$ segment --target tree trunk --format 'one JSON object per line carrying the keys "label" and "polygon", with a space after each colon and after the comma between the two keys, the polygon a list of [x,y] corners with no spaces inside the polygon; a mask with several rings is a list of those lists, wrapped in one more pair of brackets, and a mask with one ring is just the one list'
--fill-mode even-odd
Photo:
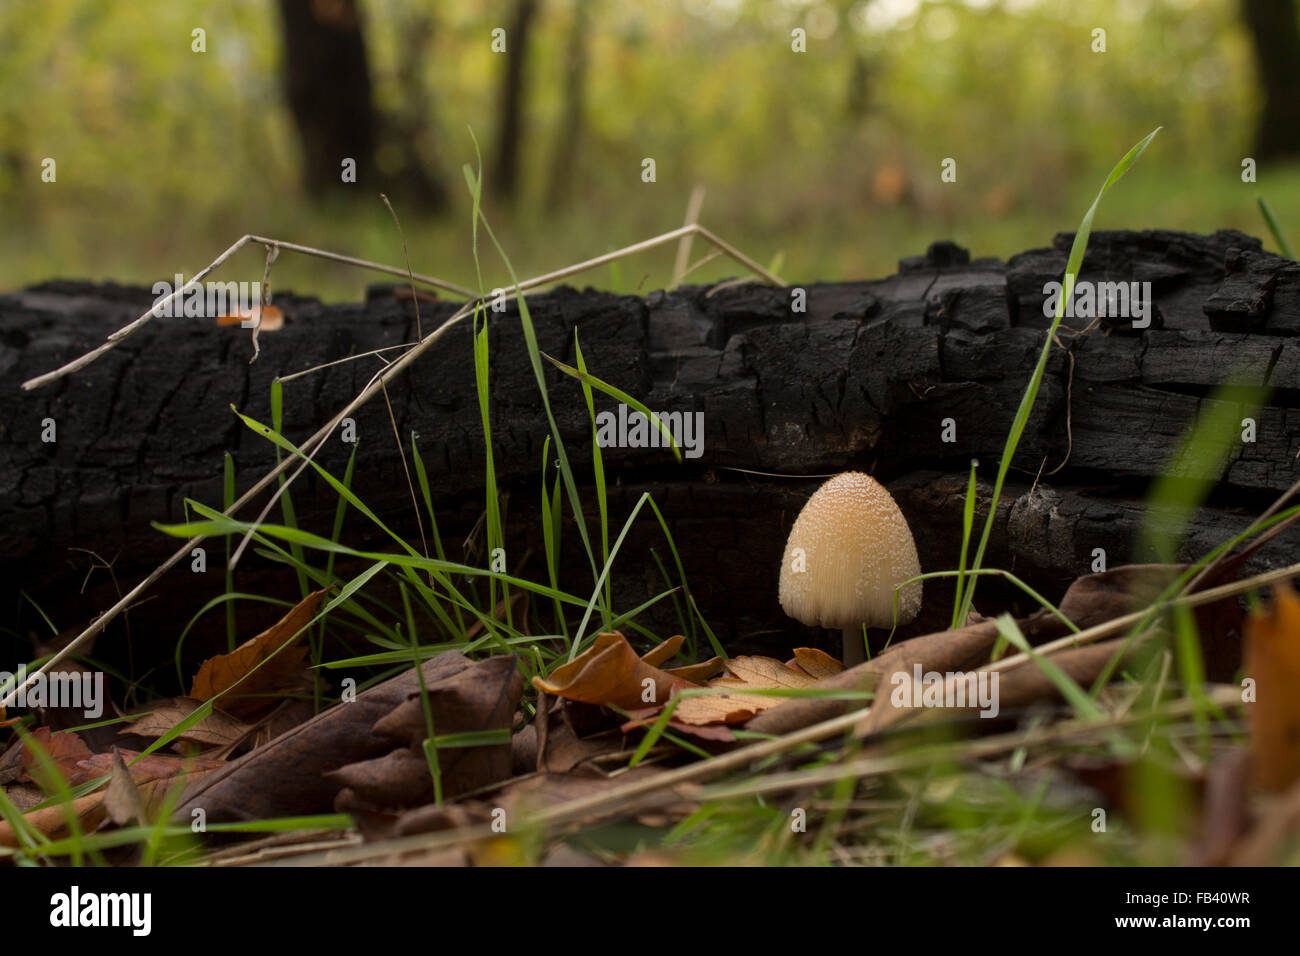
{"label": "tree trunk", "polygon": [[[590,373],[638,397],[653,411],[701,414],[703,446],[682,432],[683,462],[665,450],[631,444],[602,448],[613,540],[643,494],[650,493],[669,524],[695,601],[730,650],[779,652],[795,641],[836,647],[839,635],[816,635],[785,617],[775,598],[779,562],[793,519],[824,475],[852,468],[873,473],[890,489],[914,528],[923,570],[955,568],[970,459],[980,459],[982,515],[1008,431],[1044,341],[1044,286],[1063,274],[1072,235],[1062,234],[1051,248],[974,262],[950,242],[901,263],[900,274],[876,281],[808,284],[806,312],[791,312],[793,290],[761,286],[687,287],[642,298],[563,288],[529,298],[540,350],[572,365],[576,329]],[[22,589],[66,624],[105,608],[117,591],[103,572],[80,594],[92,549],[110,562],[124,589],[179,545],[149,524],[184,520],[186,497],[219,507],[223,453],[234,455],[241,491],[275,464],[275,448],[232,416],[229,407],[268,423],[270,383],[279,376],[412,340],[415,312],[387,286],[375,287],[362,307],[278,295],[287,325],[261,336],[261,358],[250,366],[248,334],[201,319],[159,319],[82,371],[50,387],[21,393],[17,383],[77,356],[150,306],[149,290],[57,281],[0,297],[0,367],[8,411],[0,438],[0,608],[20,608],[17,630],[43,627],[17,593]],[[1300,265],[1262,251],[1259,240],[1228,230],[1209,235],[1094,232],[1080,280],[1152,282],[1152,326],[1139,332],[1126,320],[1067,319],[1060,330],[998,509],[985,566],[1010,569],[1052,600],[1081,573],[1155,557],[1138,534],[1150,515],[1145,500],[1152,479],[1168,472],[1186,432],[1230,370],[1269,390],[1255,413],[1229,406],[1226,469],[1183,459],[1179,471],[1212,482],[1207,505],[1192,517],[1180,556],[1196,557],[1243,529],[1294,481],[1300,440],[1300,351],[1288,345],[1300,330]],[[468,323],[455,327],[386,392],[408,455],[412,433],[426,468],[448,557],[486,567],[479,534],[485,461]],[[538,474],[547,424],[515,309],[490,317],[491,407],[496,475],[510,497],[506,520],[508,570],[544,580]],[[354,491],[391,528],[419,542],[411,495],[386,403],[377,399],[357,411]],[[285,435],[298,443],[349,401],[381,365],[371,358],[335,365],[284,385]],[[221,540],[209,541],[206,574],[181,564],[160,583],[157,599],[132,611],[135,627],[175,635],[196,609],[224,589]],[[667,588],[651,549],[680,583],[662,530],[647,504],[621,546],[612,576],[617,607],[633,608]],[[598,536],[592,473],[592,424],[578,383],[545,365],[551,404],[580,488],[593,536]],[[309,476],[291,486],[300,526],[329,535],[338,498],[327,484]],[[590,595],[593,578],[570,515],[562,533],[561,585]],[[391,551],[395,543],[350,508],[342,537],[352,546]],[[914,631],[942,626],[951,612],[951,586],[933,581]],[[1251,569],[1300,560],[1300,535],[1289,532],[1255,555]],[[987,579],[976,594],[982,610],[1028,605],[1012,587]],[[316,459],[340,477],[354,448],[336,434]],[[683,629],[666,598],[638,619],[664,634]],[[254,557],[236,573],[236,589],[255,592],[262,563]],[[454,304],[422,305],[425,329],[452,314]],[[41,441],[46,419],[57,424],[57,442]],[[618,413],[617,404],[597,393],[597,410]]]}
{"label": "tree trunk", "polygon": [[556,141],[547,192],[546,205],[549,211],[556,211],[571,193],[573,184],[579,173],[577,163],[580,152],[578,148],[584,125],[584,106],[586,87],[589,0],[575,0],[573,16],[566,53],[564,92],[564,109]]}
{"label": "tree trunk", "polygon": [[375,129],[370,80],[360,14],[356,0],[332,0],[327,4],[314,0],[279,0],[284,44],[284,78],[286,98],[299,133],[304,185],[310,195],[319,198],[348,185],[342,182],[343,160],[355,159],[358,184],[375,183],[373,158]]}
{"label": "tree trunk", "polygon": [[402,93],[402,102],[396,114],[384,125],[394,153],[402,158],[400,168],[383,173],[380,184],[395,203],[410,205],[423,212],[440,213],[448,208],[448,190],[440,171],[435,118],[436,113],[423,76],[423,67],[433,48],[434,22],[431,14],[418,10],[405,11],[399,26],[397,77]]}
{"label": "tree trunk", "polygon": [[506,37],[505,68],[499,95],[498,116],[497,151],[491,182],[496,197],[506,204],[513,204],[518,194],[519,159],[522,154],[523,124],[522,120],[523,104],[526,89],[525,78],[529,35],[538,6],[537,0],[517,0],[513,20]]}
{"label": "tree trunk", "polygon": [[1242,16],[1252,38],[1264,105],[1258,121],[1254,152],[1255,159],[1284,159],[1300,157],[1300,26],[1293,0],[1242,0]]}

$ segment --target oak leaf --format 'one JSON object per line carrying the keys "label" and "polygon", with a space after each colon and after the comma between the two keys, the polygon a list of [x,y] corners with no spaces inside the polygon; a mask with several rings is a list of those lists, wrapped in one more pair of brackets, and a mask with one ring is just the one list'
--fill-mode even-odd
{"label": "oak leaf", "polygon": [[[785,702],[788,698],[772,695],[756,695],[744,691],[804,688],[815,684],[817,679],[800,665],[793,667],[772,658],[756,656],[741,656],[726,660],[728,674],[709,681],[707,687],[728,690],[727,694],[714,694],[689,697],[680,701],[673,713],[674,720],[687,725],[732,724],[744,722],[760,712]],[[797,664],[801,650],[815,671],[833,671],[830,656],[808,649],[798,649],[795,659]]]}
{"label": "oak leaf", "polygon": [[[641,657],[620,632],[600,633],[591,647],[570,662],[558,668],[545,677],[534,676],[533,683],[538,689],[552,695],[574,701],[629,710],[644,707],[646,703],[667,701],[674,693],[700,684],[676,671],[660,669],[657,665],[674,655],[685,639],[677,635]],[[693,676],[719,671],[722,661],[715,659],[687,670]]]}
{"label": "oak leaf", "polygon": [[[159,701],[151,704],[148,711],[133,717],[118,733],[153,738],[163,736],[191,714],[204,702],[188,697],[177,697]],[[243,740],[254,728],[214,708],[210,713],[177,736],[177,741],[187,741],[210,747],[231,746]]]}
{"label": "oak leaf", "polygon": [[[219,707],[236,718],[246,717],[266,707],[266,697],[285,685],[294,683],[305,664],[307,649],[304,645],[293,646],[305,631],[328,592],[327,588],[309,594],[273,626],[229,653],[212,657],[203,663],[194,679],[188,696],[203,702],[221,697]],[[221,696],[233,689],[240,696]]]}

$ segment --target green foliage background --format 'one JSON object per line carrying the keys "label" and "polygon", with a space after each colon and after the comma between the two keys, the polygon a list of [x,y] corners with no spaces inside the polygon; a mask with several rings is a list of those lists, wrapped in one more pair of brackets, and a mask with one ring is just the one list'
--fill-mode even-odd
{"label": "green foliage background", "polygon": [[[542,0],[526,78],[523,194],[515,210],[490,209],[522,275],[552,269],[680,225],[692,186],[708,188],[701,221],[766,264],[780,254],[786,279],[855,278],[885,274],[934,239],[953,238],[978,255],[1007,256],[1070,229],[1114,157],[1158,124],[1165,130],[1145,159],[1143,181],[1122,184],[1098,227],[1264,230],[1253,199],[1265,194],[1286,229],[1300,223],[1300,166],[1260,165],[1258,185],[1241,183],[1241,160],[1250,154],[1259,97],[1250,45],[1233,0],[841,0],[666,0],[654,3],[591,2],[586,119],[568,202],[555,213],[542,207],[563,105],[564,56],[575,0]],[[340,186],[339,202],[309,205],[298,186],[298,141],[281,93],[279,17],[270,0],[200,0],[107,4],[93,0],[41,0],[0,6],[0,288],[61,276],[142,283],[197,270],[242,234],[252,232],[400,264],[401,246],[386,210],[363,186]],[[455,206],[443,219],[423,219],[395,193],[416,269],[472,285],[468,202],[455,171],[472,154],[471,125],[492,160],[502,56],[490,52],[490,30],[508,24],[512,4],[465,1],[419,7],[435,24],[422,78],[438,154],[426,156],[451,189]],[[361,0],[377,108],[390,116],[406,107],[396,60],[415,5],[401,0]],[[374,276],[338,266],[283,256],[273,276],[276,288],[354,299]],[[669,281],[672,249],[590,277],[593,284],[646,291]],[[261,252],[243,253],[222,277],[260,279]],[[691,275],[692,282],[736,273],[736,267],[717,259]],[[791,52],[790,30],[808,29],[808,53]],[[58,182],[41,183],[41,159],[57,159]],[[656,158],[658,182],[640,182],[641,159]],[[940,183],[940,162],[957,159],[958,182]],[[190,30],[207,30],[207,53],[192,53]],[[1106,29],[1107,53],[1092,53],[1092,29]]]}

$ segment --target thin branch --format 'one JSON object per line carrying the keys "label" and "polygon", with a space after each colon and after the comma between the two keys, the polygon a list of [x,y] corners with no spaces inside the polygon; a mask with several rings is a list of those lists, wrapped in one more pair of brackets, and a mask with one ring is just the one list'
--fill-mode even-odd
{"label": "thin branch", "polygon": [[278,377],[282,384],[327,368],[371,356],[379,357],[385,365],[390,364],[379,354],[387,351],[411,348],[419,342],[406,342],[351,355],[315,366],[287,375]]}
{"label": "thin branch", "polygon": [[410,277],[422,284],[458,294],[471,299],[475,297],[473,292],[458,285],[433,277],[410,273],[390,266],[301,245],[249,234],[242,237],[181,287],[157,302],[147,311],[127,325],[110,334],[103,344],[59,368],[24,382],[21,388],[28,390],[39,388],[87,366],[152,320],[166,303],[178,298],[225,262],[236,252],[249,243],[261,244],[269,249],[277,248],[406,278]]}
{"label": "thin branch", "polygon": [[267,247],[258,313],[253,323],[252,341],[254,352],[248,363],[254,363],[260,353],[259,334],[265,312],[270,300],[269,276],[272,264],[277,260],[279,253],[278,244]]}
{"label": "thin branch", "polygon": [[[175,298],[209,274],[243,246],[251,242],[352,265],[402,277],[464,296],[472,302],[479,299],[472,291],[446,281],[376,263],[305,246],[249,234],[240,239],[178,290],[157,303],[137,319],[110,335],[104,344],[59,368],[24,382],[21,388],[31,390],[48,384],[89,365],[119,342],[140,329],[155,317],[159,307]],[[580,273],[630,255],[657,247],[689,235],[699,234],[732,258],[774,285],[783,287],[784,281],[702,226],[690,225],[524,282],[519,288],[529,289]],[[514,298],[514,292],[507,292],[505,298]]]}
{"label": "thin branch", "polygon": [[[689,234],[681,239],[679,243],[671,283],[668,289],[674,289],[678,287],[687,272],[693,236]],[[685,221],[685,225],[695,225],[698,221],[699,215],[705,195],[705,187],[701,185],[696,185],[693,190],[689,199]]]}

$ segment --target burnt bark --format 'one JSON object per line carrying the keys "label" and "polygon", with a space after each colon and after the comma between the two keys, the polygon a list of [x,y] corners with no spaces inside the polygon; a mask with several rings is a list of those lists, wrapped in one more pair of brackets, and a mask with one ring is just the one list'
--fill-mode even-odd
{"label": "burnt bark", "polygon": [[[528,299],[541,350],[572,365],[576,329],[589,371],[661,411],[703,414],[703,448],[678,465],[664,448],[604,447],[613,538],[642,494],[650,493],[669,523],[697,604],[731,651],[779,649],[820,639],[784,616],[776,600],[777,565],[794,516],[824,474],[848,469],[870,470],[890,488],[913,526],[924,570],[955,567],[968,463],[980,459],[982,514],[1011,421],[1044,341],[1043,284],[1061,278],[1072,236],[1060,235],[1051,248],[973,262],[953,244],[938,243],[885,280],[806,284],[807,312],[791,312],[794,290],[760,286],[694,287],[639,298],[563,288]],[[250,366],[248,334],[201,319],[159,319],[81,372],[43,389],[22,393],[19,382],[69,361],[149,306],[148,290],[55,281],[0,297],[0,378],[5,410],[0,442],[0,604],[21,629],[33,625],[19,589],[58,609],[61,627],[107,606],[115,588],[101,571],[80,596],[89,547],[110,560],[124,589],[179,545],[150,524],[183,520],[186,497],[219,507],[223,454],[233,454],[242,490],[274,464],[274,448],[231,415],[229,405],[264,422],[273,378],[412,339],[416,318],[410,302],[377,285],[363,304],[332,306],[283,294],[275,300],[289,318],[283,330],[261,335],[262,356]],[[1093,233],[1081,280],[1152,282],[1151,328],[1136,330],[1128,319],[1066,319],[1004,491],[986,564],[1013,570],[1052,599],[1103,555],[1107,566],[1153,558],[1137,546],[1150,481],[1167,470],[1185,432],[1230,370],[1262,390],[1253,443],[1235,426],[1223,437],[1228,462],[1190,526],[1181,556],[1195,557],[1242,529],[1296,479],[1300,428],[1300,265],[1262,251],[1258,240],[1232,231],[1204,236],[1157,231]],[[449,556],[485,566],[487,557],[460,542],[481,517],[485,456],[473,377],[471,328],[457,327],[387,390],[406,447],[412,431],[428,471]],[[514,307],[490,316],[495,473],[507,494],[508,568],[534,550],[525,576],[542,579],[539,467],[547,425]],[[384,401],[358,411],[354,490],[389,526],[418,541],[411,496]],[[363,358],[285,384],[285,433],[300,442],[353,397],[379,365]],[[612,577],[618,607],[632,608],[666,587],[650,551],[674,568],[662,531],[646,506],[620,550]],[[206,576],[181,564],[162,580],[158,599],[133,613],[175,634],[195,608],[224,589],[220,542],[211,542]],[[578,384],[547,365],[551,403],[596,534],[590,423]],[[301,526],[328,535],[338,499],[324,482],[306,477],[292,489]],[[563,585],[589,595],[593,577],[571,519],[564,528]],[[918,631],[945,624],[951,608],[950,587],[930,582]],[[1300,560],[1300,539],[1288,532],[1253,557],[1250,569]],[[352,512],[343,536],[352,545],[392,550],[393,542]],[[1030,609],[1012,588],[989,581],[980,585],[979,606]],[[317,459],[341,476],[352,448],[335,435]],[[642,617],[648,628],[678,629],[667,599]],[[452,304],[422,305],[425,330],[454,311]],[[235,575],[237,589],[255,590],[255,561]],[[57,442],[40,438],[47,418],[57,425]],[[617,407],[598,394],[597,411]],[[1205,466],[1184,460],[1189,476]]]}

